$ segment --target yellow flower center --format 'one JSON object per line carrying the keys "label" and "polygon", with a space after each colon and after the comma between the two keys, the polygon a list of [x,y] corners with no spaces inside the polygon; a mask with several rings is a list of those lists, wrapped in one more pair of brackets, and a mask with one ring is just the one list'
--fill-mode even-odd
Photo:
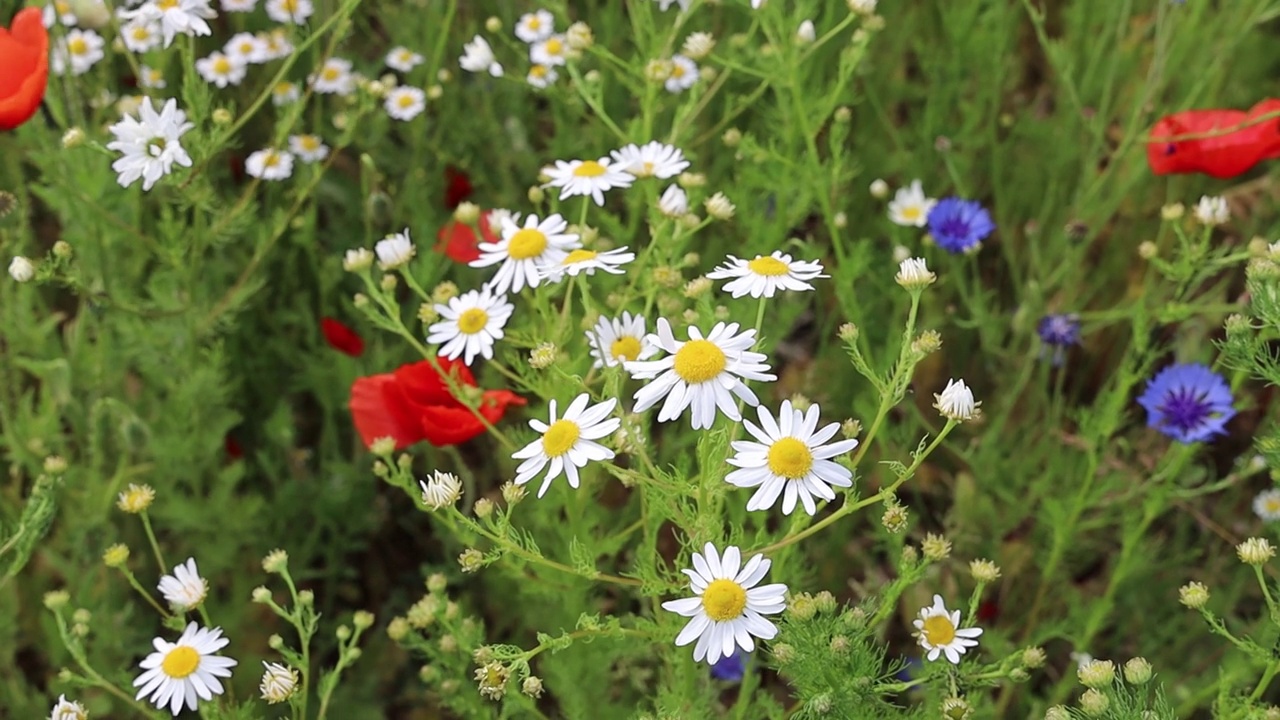
{"label": "yellow flower center", "polygon": [[325,67],[321,74],[322,78],[327,81],[336,81],[340,76],[340,71],[333,67]]}
{"label": "yellow flower center", "polygon": [[159,9],[166,10],[177,8],[180,4],[180,0],[158,0],[156,4]]}
{"label": "yellow flower center", "polygon": [[595,251],[580,249],[576,249],[567,255],[562,264],[567,265],[583,262],[595,259],[599,254]]}
{"label": "yellow flower center", "polygon": [[580,434],[580,426],[573,421],[562,419],[552,424],[543,436],[542,442],[545,453],[550,457],[557,457],[565,454],[578,441]]}
{"label": "yellow flower center", "polygon": [[79,56],[88,52],[88,46],[86,41],[79,37],[71,39],[68,43],[68,49],[71,54]]}
{"label": "yellow flower center", "polygon": [[931,645],[936,647],[949,645],[956,638],[956,629],[947,615],[935,615],[924,620],[922,633],[926,641]]}
{"label": "yellow flower center", "polygon": [[788,274],[789,270],[787,264],[771,256],[759,256],[747,264],[749,268],[754,274],[765,276],[780,276]]}
{"label": "yellow flower center", "polygon": [[69,14],[71,11],[70,4],[66,2],[60,0],[54,3],[56,12],[61,15]]}
{"label": "yellow flower center", "polygon": [[746,605],[747,598],[746,591],[737,583],[729,579],[717,579],[710,583],[702,595],[702,603],[704,611],[711,620],[723,622],[735,619],[741,615]]}
{"label": "yellow flower center", "polygon": [[678,64],[673,64],[671,71],[671,77],[678,79],[683,77],[686,72],[684,67]]}
{"label": "yellow flower center", "polygon": [[1280,498],[1272,498],[1264,501],[1264,506],[1267,511],[1271,513],[1276,513],[1280,512]]}
{"label": "yellow flower center", "polygon": [[527,23],[528,28],[535,31],[541,28],[542,24],[540,20],[537,16],[531,16]]}
{"label": "yellow flower center", "polygon": [[633,336],[623,336],[616,339],[612,344],[610,348],[610,353],[612,357],[620,361],[633,361],[637,359],[641,351],[642,347],[641,341],[637,338]]}
{"label": "yellow flower center", "polygon": [[905,220],[914,221],[918,219],[921,215],[921,209],[917,206],[909,206],[901,210],[901,215]]}
{"label": "yellow flower center", "polygon": [[725,354],[715,343],[707,340],[692,340],[685,343],[676,354],[673,369],[682,379],[691,384],[700,384],[714,379],[724,371],[727,361]]}
{"label": "yellow flower center", "polygon": [[142,25],[138,25],[131,29],[131,34],[134,39],[138,41],[145,41],[150,37],[150,33],[147,27]]}
{"label": "yellow flower center", "polygon": [[470,335],[478,333],[485,328],[488,322],[488,315],[486,311],[480,308],[472,308],[463,312],[459,317],[457,322],[459,330],[463,333]]}
{"label": "yellow flower center", "polygon": [[573,175],[580,177],[598,177],[604,175],[608,170],[597,161],[588,160],[583,162],[573,170]]}
{"label": "yellow flower center", "polygon": [[167,654],[162,663],[161,668],[165,675],[174,679],[183,679],[195,672],[199,665],[201,655],[194,649],[187,646],[178,646]]}
{"label": "yellow flower center", "polygon": [[551,38],[546,43],[545,48],[548,54],[553,56],[557,56],[563,53],[563,43],[557,38]]}
{"label": "yellow flower center", "polygon": [[546,66],[538,65],[534,65],[530,71],[530,75],[540,79],[545,78],[548,74],[548,69]]}
{"label": "yellow flower center", "polygon": [[291,14],[295,13],[297,9],[297,0],[282,0],[281,4],[281,8],[285,10]]}
{"label": "yellow flower center", "polygon": [[279,156],[274,152],[270,152],[264,157],[263,164],[265,168],[272,168],[279,165]]}
{"label": "yellow flower center", "polygon": [[793,480],[801,479],[807,475],[813,463],[813,456],[805,443],[793,437],[784,437],[773,443],[768,451],[767,460],[770,471],[776,475]]}
{"label": "yellow flower center", "polygon": [[246,40],[241,43],[239,47],[240,53],[244,55],[251,55],[254,49],[254,44]]}
{"label": "yellow flower center", "polygon": [[299,144],[304,150],[311,151],[317,150],[320,144],[319,139],[313,135],[304,135],[299,138]]}
{"label": "yellow flower center", "polygon": [[282,96],[288,96],[293,92],[294,88],[293,84],[289,82],[279,82],[274,89],[274,94]]}
{"label": "yellow flower center", "polygon": [[215,73],[221,75],[225,75],[230,73],[232,69],[232,65],[226,57],[220,56],[215,59],[213,66]]}
{"label": "yellow flower center", "polygon": [[521,260],[539,257],[546,249],[548,242],[545,234],[534,228],[526,228],[518,231],[513,235],[508,247],[508,254],[512,259]]}
{"label": "yellow flower center", "polygon": [[645,161],[642,166],[641,172],[639,174],[644,177],[652,176],[654,172],[655,167],[653,162]]}
{"label": "yellow flower center", "polygon": [[398,99],[398,105],[402,108],[406,109],[414,105],[415,101],[414,97],[406,93],[401,95]]}

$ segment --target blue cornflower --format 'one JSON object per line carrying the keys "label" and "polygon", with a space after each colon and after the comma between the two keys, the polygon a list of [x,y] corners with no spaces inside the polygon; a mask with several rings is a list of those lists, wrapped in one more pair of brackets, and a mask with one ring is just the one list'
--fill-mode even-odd
{"label": "blue cornflower", "polygon": [[953,197],[942,199],[929,212],[927,221],[930,233],[939,246],[953,253],[961,253],[974,248],[996,228],[986,210],[977,202]]}
{"label": "blue cornflower", "polygon": [[720,659],[710,667],[711,674],[714,678],[733,682],[740,682],[745,674],[745,667],[750,654],[736,646],[734,652],[730,655]]}
{"label": "blue cornflower", "polygon": [[1225,434],[1224,425],[1235,415],[1230,388],[1222,377],[1201,363],[1171,365],[1165,368],[1152,379],[1138,401],[1148,412],[1148,426],[1155,428],[1179,442],[1190,443],[1208,440],[1216,435]]}
{"label": "blue cornflower", "polygon": [[1080,342],[1080,323],[1078,315],[1072,314],[1050,314],[1043,317],[1037,325],[1037,333],[1045,346],[1054,348],[1052,364],[1058,367],[1063,361],[1066,347]]}

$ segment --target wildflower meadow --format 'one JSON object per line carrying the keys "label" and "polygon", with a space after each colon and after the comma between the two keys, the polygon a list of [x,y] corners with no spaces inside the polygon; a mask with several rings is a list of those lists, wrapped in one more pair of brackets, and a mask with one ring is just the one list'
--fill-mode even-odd
{"label": "wildflower meadow", "polygon": [[1280,720],[1280,214],[1280,0],[56,0],[0,4],[0,413],[0,718],[273,720],[480,719],[589,720],[1170,719]]}

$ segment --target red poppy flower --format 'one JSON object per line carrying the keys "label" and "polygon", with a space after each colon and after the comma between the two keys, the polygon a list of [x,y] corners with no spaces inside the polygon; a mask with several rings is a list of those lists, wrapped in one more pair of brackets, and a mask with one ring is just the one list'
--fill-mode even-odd
{"label": "red poppy flower", "polygon": [[362,355],[364,347],[364,343],[361,337],[352,328],[333,318],[325,317],[320,320],[323,335],[330,346],[339,351],[353,357],[358,357]]}
{"label": "red poppy flower", "polygon": [[231,433],[227,433],[224,437],[224,449],[227,456],[230,460],[235,461],[242,459],[244,454],[242,447],[238,441]]}
{"label": "red poppy flower", "polygon": [[[438,242],[434,249],[459,263],[470,263],[481,256],[476,235],[470,226],[452,220],[438,231]],[[488,211],[481,213],[478,225],[484,242],[496,243],[499,239],[490,227]]]}
{"label": "red poppy flower", "polygon": [[9,30],[0,26],[0,130],[10,130],[18,127],[34,115],[43,99],[48,75],[48,34],[42,22],[42,10],[37,7],[27,7],[16,14]]}
{"label": "red poppy flower", "polygon": [[[397,451],[425,439],[434,446],[446,446],[465,442],[484,432],[486,428],[473,413],[449,392],[448,386],[428,360],[399,367],[395,372],[356,379],[351,390],[350,406],[355,426],[367,446],[382,437],[394,438]],[[500,421],[509,405],[525,405],[524,399],[506,390],[484,391],[478,411],[491,425]],[[461,386],[476,387],[474,377],[462,361],[436,358],[442,371],[452,375]]]}
{"label": "red poppy flower", "polygon": [[466,173],[460,169],[450,165],[445,167],[445,185],[444,204],[449,209],[454,209],[472,194],[473,188]]}
{"label": "red poppy flower", "polygon": [[1247,112],[1236,110],[1189,110],[1161,118],[1154,127],[1147,148],[1148,162],[1156,175],[1201,172],[1217,178],[1232,178],[1245,172],[1261,161],[1280,158],[1280,99],[1268,99],[1257,104]]}

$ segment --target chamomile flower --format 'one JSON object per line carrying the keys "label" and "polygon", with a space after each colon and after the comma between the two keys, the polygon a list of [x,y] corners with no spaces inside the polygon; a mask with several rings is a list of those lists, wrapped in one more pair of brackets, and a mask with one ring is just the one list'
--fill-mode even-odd
{"label": "chamomile flower", "polygon": [[78,22],[76,15],[73,11],[70,3],[66,0],[56,0],[44,6],[42,13],[42,24],[47,28],[52,28],[55,23],[59,23],[66,27],[74,27]]}
{"label": "chamomile flower", "polygon": [[245,162],[245,170],[250,176],[269,181],[277,181],[287,179],[292,175],[294,155],[286,151],[280,151],[272,149],[262,149],[251,154]]}
{"label": "chamomile flower", "polygon": [[712,543],[706,543],[702,553],[692,553],[692,569],[682,570],[690,579],[690,588],[695,597],[663,602],[662,607],[681,616],[691,618],[676,638],[675,645],[681,647],[697,641],[694,650],[694,661],[715,665],[721,658],[731,656],[736,645],[746,652],[754,651],[753,637],[768,640],[777,636],[777,627],[763,616],[780,613],[785,609],[787,586],[780,583],[759,585],[771,567],[771,562],[759,553],[742,565],[740,549],[735,546],[726,547],[722,556]]}
{"label": "chamomile flower", "polygon": [[78,702],[70,701],[66,700],[65,695],[60,695],[59,700],[52,709],[48,720],[87,720],[88,716],[88,712],[86,708]]}
{"label": "chamomile flower", "polygon": [[244,13],[251,12],[256,8],[257,0],[221,0],[220,6],[224,12],[237,13]]}
{"label": "chamomile flower", "polygon": [[428,480],[419,480],[423,502],[425,506],[434,511],[444,507],[456,504],[463,492],[462,484],[456,476],[450,473],[444,473],[436,470]]}
{"label": "chamomile flower", "polygon": [[1254,511],[1261,520],[1268,522],[1275,522],[1280,520],[1280,488],[1271,488],[1258,494],[1254,499],[1252,505]]}
{"label": "chamomile flower", "polygon": [[933,605],[922,609],[919,614],[919,618],[913,621],[919,643],[927,652],[927,660],[936,661],[940,655],[945,654],[947,660],[953,664],[958,664],[963,654],[970,648],[978,646],[976,638],[984,634],[981,628],[960,628],[960,610],[948,611],[941,596],[933,595]]}
{"label": "chamomile flower", "polygon": [[776,422],[767,409],[758,406],[759,427],[746,419],[743,426],[757,441],[732,441],[732,447],[736,454],[726,461],[737,468],[725,477],[726,482],[741,488],[759,487],[748,502],[747,511],[770,509],[782,495],[784,514],[791,515],[799,499],[808,515],[816,514],[815,496],[828,501],[836,499],[832,487],[852,487],[852,472],[830,460],[854,449],[859,444],[855,438],[828,443],[840,429],[839,423],[831,423],[818,431],[819,405],[813,404],[804,412],[794,408],[789,400],[783,400]]}
{"label": "chamomile flower", "polygon": [[195,608],[201,604],[207,595],[208,591],[208,584],[198,573],[194,558],[189,558],[186,562],[175,567],[172,575],[165,575],[161,577],[158,587],[164,598],[172,607],[181,612]]}
{"label": "chamomile flower", "polygon": [[815,261],[793,260],[791,256],[776,250],[769,256],[757,256],[750,261],[728,255],[728,262],[706,275],[712,280],[734,278],[722,288],[731,294],[734,299],[749,295],[755,298],[771,298],[780,290],[806,291],[815,289],[808,281],[818,278],[825,278],[821,264]]}
{"label": "chamomile flower", "polygon": [[220,88],[224,88],[228,85],[239,85],[246,75],[246,63],[238,56],[228,56],[221,52],[216,51],[207,56],[196,61],[196,68],[205,81],[215,85]]}
{"label": "chamomile flower", "polygon": [[266,7],[267,15],[276,22],[283,23],[303,24],[315,12],[311,0],[268,0]]}
{"label": "chamomile flower", "polygon": [[551,179],[548,186],[561,188],[560,200],[575,196],[590,196],[598,206],[604,206],[604,192],[611,189],[629,187],[635,178],[605,156],[597,160],[577,160],[567,161],[556,160],[554,168],[547,168],[546,173]]}
{"label": "chamomile flower", "polygon": [[533,64],[551,66],[558,66],[566,63],[568,53],[570,49],[563,35],[553,35],[543,40],[532,44],[530,48],[530,59]]}
{"label": "chamomile flower", "polygon": [[442,319],[428,328],[427,343],[441,345],[437,354],[452,360],[462,356],[465,364],[470,366],[477,355],[492,360],[494,343],[505,336],[503,330],[515,307],[502,294],[498,294],[487,285],[478,290],[473,290],[449,300],[447,304],[437,304],[433,307]]}
{"label": "chamomile flower", "polygon": [[732,421],[742,421],[734,396],[754,407],[760,402],[743,380],[772,381],[777,377],[767,372],[766,355],[750,351],[756,340],[754,329],[739,333],[739,324],[717,323],[705,338],[697,327],[689,327],[689,341],[676,341],[666,318],[658,318],[656,334],[649,335],[649,341],[670,354],[658,360],[629,362],[626,367],[637,379],[654,379],[635,393],[634,412],[643,412],[665,398],[658,416],[660,422],[675,420],[688,407],[693,430],[711,428],[717,408]]}
{"label": "chamomile flower", "polygon": [[656,141],[652,141],[642,146],[631,144],[610,152],[616,166],[639,178],[655,177],[661,179],[666,179],[677,176],[689,167],[690,163],[685,160],[681,150],[673,146]]}
{"label": "chamomile flower", "polygon": [[650,341],[646,333],[646,321],[642,315],[623,312],[620,318],[611,319],[604,317],[598,319],[593,329],[586,332],[594,367],[612,367],[639,360],[647,360],[658,352],[659,348]]}
{"label": "chamomile flower", "polygon": [[504,71],[502,65],[498,63],[489,44],[481,35],[475,35],[470,43],[464,43],[464,55],[460,57],[459,64],[465,70],[472,73],[487,72],[494,77],[501,77]]}
{"label": "chamomile flower", "polygon": [[909,186],[900,188],[896,192],[893,200],[888,203],[888,214],[891,221],[899,226],[923,227],[927,224],[929,213],[937,203],[936,199],[929,198],[925,195],[920,179],[915,179]]}
{"label": "chamomile flower", "polygon": [[676,184],[672,184],[667,188],[659,199],[658,204],[659,211],[669,217],[679,217],[685,215],[688,211],[688,200],[687,195],[683,189]]}
{"label": "chamomile flower", "polygon": [[107,144],[107,148],[124,154],[111,165],[118,174],[118,182],[123,187],[127,187],[139,179],[143,179],[143,190],[148,191],[162,177],[170,173],[174,165],[190,167],[193,161],[180,144],[180,137],[195,126],[187,121],[185,113],[177,108],[176,100],[170,98],[157,114],[150,97],[140,104],[138,118],[128,115],[109,128],[116,139]]}
{"label": "chamomile flower", "polygon": [[251,33],[242,32],[234,35],[228,40],[223,49],[225,54],[231,57],[236,58],[246,64],[258,64],[265,63],[269,59],[266,43],[263,39]]}
{"label": "chamomile flower", "polygon": [[285,58],[293,53],[294,47],[288,38],[287,31],[282,28],[277,28],[267,32],[258,33],[259,39],[263,42],[267,61]]}
{"label": "chamomile flower", "polygon": [[352,63],[348,60],[341,58],[328,58],[318,71],[308,78],[315,93],[326,94],[348,95],[355,90],[355,79],[351,71]]}
{"label": "chamomile flower", "polygon": [[175,718],[186,706],[195,711],[198,706],[197,698],[209,701],[224,692],[219,677],[230,677],[232,667],[238,664],[236,660],[214,654],[230,642],[221,636],[221,628],[208,629],[191,622],[176,642],[171,643],[157,637],[152,643],[156,651],[148,655],[139,665],[144,671],[132,684],[139,689],[135,699],[146,697],[158,708],[163,709],[166,705]]}
{"label": "chamomile flower", "polygon": [[699,77],[698,65],[690,58],[677,54],[672,57],[670,73],[663,84],[670,93],[679,93],[692,87],[697,81]]}
{"label": "chamomile flower", "polygon": [[206,20],[217,17],[217,13],[209,7],[209,0],[149,0],[137,8],[118,13],[122,19],[147,23],[159,22],[165,48],[172,44],[174,38],[179,34],[190,36],[207,36],[213,34]]}
{"label": "chamomile flower", "polygon": [[1230,219],[1230,209],[1224,196],[1202,196],[1194,209],[1193,214],[1197,221],[1204,225],[1211,227],[1227,223]]}
{"label": "chamomile flower", "polygon": [[300,98],[301,92],[297,84],[287,81],[281,81],[272,88],[272,101],[274,106],[281,107],[291,104]]}
{"label": "chamomile flower", "polygon": [[374,250],[382,270],[391,270],[407,264],[416,255],[416,249],[410,238],[410,233],[407,227],[403,232],[390,234],[375,244]]}
{"label": "chamomile flower", "polygon": [[541,266],[540,270],[544,278],[557,281],[565,274],[575,277],[580,274],[593,275],[597,269],[610,274],[621,275],[625,272],[619,267],[634,260],[637,256],[625,247],[601,252],[579,248],[572,251],[558,264]]}
{"label": "chamomile flower", "polygon": [[141,65],[138,80],[139,86],[145,89],[164,89],[167,84],[162,71],[158,69],[151,68],[145,65]]}
{"label": "chamomile flower", "polygon": [[609,417],[617,403],[616,397],[589,407],[590,396],[584,393],[577,396],[558,419],[556,401],[551,399],[549,424],[535,418],[528,424],[542,436],[513,454],[511,458],[522,460],[514,480],[515,485],[524,485],[546,469],[546,475],[536,495],[540,498],[545,494],[554,479],[563,473],[572,489],[580,487],[578,470],[590,462],[608,460],[615,457],[615,453],[596,441],[615,432],[620,427],[621,419]]}
{"label": "chamomile flower", "polygon": [[259,686],[261,697],[270,704],[277,704],[288,700],[295,692],[298,680],[298,675],[297,671],[287,666],[275,663],[268,663],[264,661],[264,673]]}
{"label": "chamomile flower", "polygon": [[424,62],[423,56],[402,46],[398,46],[389,51],[385,59],[386,65],[394,70],[404,73],[410,72],[417,66]]}
{"label": "chamomile flower", "polygon": [[548,87],[558,79],[558,74],[553,67],[544,65],[535,65],[531,66],[528,74],[526,80],[531,86],[541,89]]}
{"label": "chamomile flower", "polygon": [[319,136],[311,134],[302,134],[289,136],[289,144],[290,152],[297,156],[302,163],[314,163],[322,161],[328,157],[330,149]]}
{"label": "chamomile flower", "polygon": [[540,266],[561,264],[569,252],[580,247],[579,235],[564,233],[569,224],[557,213],[540,220],[532,214],[525,218],[523,228],[517,225],[514,218],[501,218],[502,239],[496,243],[481,242],[478,246],[482,256],[471,262],[470,267],[487,267],[502,263],[490,284],[494,293],[518,292],[526,286],[537,287],[542,279]]}
{"label": "chamomile flower", "polygon": [[160,46],[163,38],[159,21],[140,19],[136,19],[123,24],[120,29],[120,36],[127,49],[135,53],[145,53]]}
{"label": "chamomile flower", "polygon": [[535,12],[522,15],[515,28],[515,35],[524,42],[530,44],[547,40],[554,32],[554,17],[548,10],[540,9]]}
{"label": "chamomile flower", "polygon": [[80,75],[86,72],[104,57],[104,40],[100,35],[92,30],[73,29],[67,32],[66,36],[55,44],[51,56],[51,71],[59,76],[69,72],[73,75]]}
{"label": "chamomile flower", "polygon": [[981,402],[976,402],[971,389],[966,384],[963,380],[949,379],[948,383],[940,394],[935,394],[935,403],[933,407],[939,411],[945,418],[959,422],[975,419],[980,415]]}
{"label": "chamomile flower", "polygon": [[394,119],[404,122],[410,121],[424,111],[426,106],[426,96],[424,91],[418,88],[407,86],[400,86],[388,91],[384,101],[384,107],[388,115]]}

